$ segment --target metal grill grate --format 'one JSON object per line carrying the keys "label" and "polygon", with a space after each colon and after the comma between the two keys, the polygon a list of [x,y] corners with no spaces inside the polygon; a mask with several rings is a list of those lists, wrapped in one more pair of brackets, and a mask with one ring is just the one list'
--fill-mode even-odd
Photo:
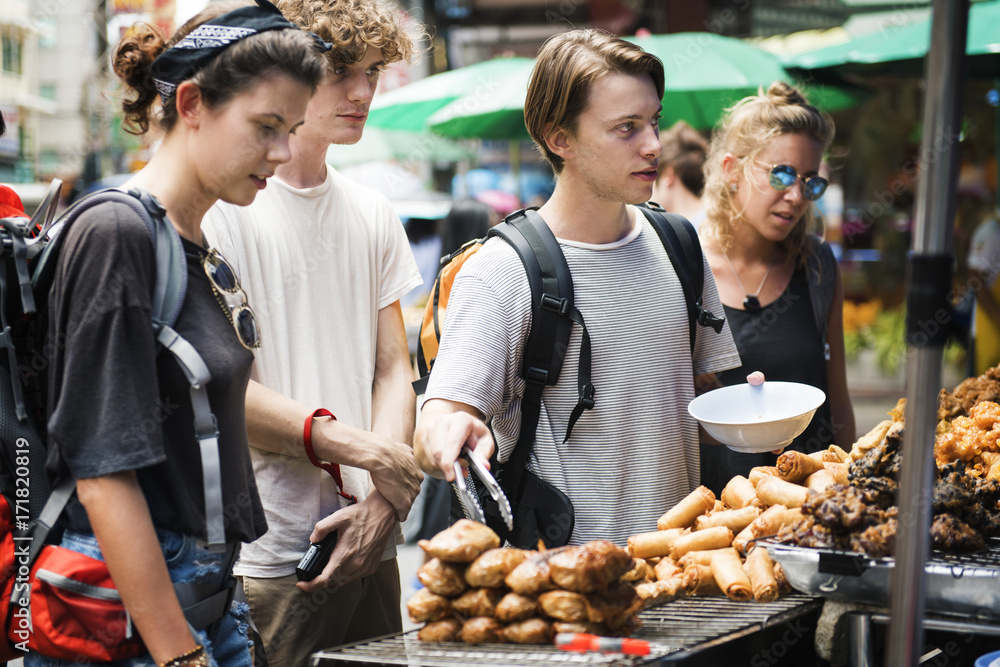
{"label": "metal grill grate", "polygon": [[652,656],[634,659],[619,655],[577,654],[546,646],[474,645],[419,642],[416,631],[345,646],[313,654],[313,666],[329,663],[378,663],[390,665],[419,665],[425,667],[440,667],[501,665],[515,667],[542,665],[586,665],[631,666],[655,662],[665,656],[676,656],[707,642],[721,640],[727,636],[764,629],[820,605],[822,601],[810,596],[795,593],[771,603],[741,603],[718,597],[683,598],[645,611],[640,615],[644,625],[634,636],[652,643]]}

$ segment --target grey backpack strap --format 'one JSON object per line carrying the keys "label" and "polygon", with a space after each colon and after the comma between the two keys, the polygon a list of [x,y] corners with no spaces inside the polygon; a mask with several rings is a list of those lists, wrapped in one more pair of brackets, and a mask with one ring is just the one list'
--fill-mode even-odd
{"label": "grey backpack strap", "polygon": [[817,331],[821,335],[824,349],[825,359],[829,362],[830,356],[830,348],[827,338],[828,317],[835,293],[837,270],[837,262],[829,245],[817,237],[811,235],[807,236],[812,252],[807,262],[807,275],[811,304]]}

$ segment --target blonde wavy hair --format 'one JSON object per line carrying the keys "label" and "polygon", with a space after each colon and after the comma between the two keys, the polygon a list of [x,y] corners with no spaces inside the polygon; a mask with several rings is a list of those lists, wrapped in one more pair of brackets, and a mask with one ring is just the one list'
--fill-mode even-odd
{"label": "blonde wavy hair", "polygon": [[[741,223],[743,211],[739,210],[730,186],[731,178],[723,168],[723,159],[728,153],[739,157],[735,169],[742,169],[745,177],[751,181],[750,170],[759,154],[773,137],[788,134],[801,134],[817,141],[825,153],[833,139],[835,131],[834,123],[828,114],[809,104],[805,97],[798,89],[780,81],[771,84],[765,93],[762,89],[758,95],[746,97],[728,109],[713,135],[705,167],[706,176],[704,200],[707,218],[701,230],[726,252],[732,247],[736,228]],[[786,239],[778,245],[803,267],[811,251],[807,241],[808,232],[820,231],[816,215],[811,205]]]}
{"label": "blonde wavy hair", "polygon": [[314,33],[334,46],[327,54],[328,63],[333,67],[351,64],[362,61],[369,47],[377,49],[382,53],[385,64],[411,59],[415,53],[414,39],[422,36],[424,28],[419,29],[419,35],[410,36],[400,22],[401,10],[384,0],[279,0],[276,4],[285,17],[303,29]]}

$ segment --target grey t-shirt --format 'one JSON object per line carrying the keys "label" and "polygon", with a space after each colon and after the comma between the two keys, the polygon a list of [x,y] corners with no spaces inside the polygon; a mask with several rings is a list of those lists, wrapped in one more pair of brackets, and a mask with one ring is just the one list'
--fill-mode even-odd
{"label": "grey t-shirt", "polygon": [[[52,483],[69,474],[77,480],[135,469],[156,528],[204,538],[205,518],[199,446],[195,438],[189,384],[171,353],[161,350],[153,338],[150,313],[156,266],[153,248],[145,223],[126,204],[104,203],[86,212],[66,231],[49,302],[51,354],[48,395],[50,448],[48,464]],[[185,240],[188,285],[184,304],[174,328],[198,350],[213,376],[207,387],[210,403],[218,422],[223,495],[227,538],[251,542],[267,530],[252,471],[247,442],[244,404],[253,356],[240,343],[200,263],[206,250]],[[89,530],[85,509],[74,500],[69,508],[68,528]]]}
{"label": "grey t-shirt", "polygon": [[[596,388],[596,408],[584,412],[567,442],[563,442],[569,417],[577,399],[577,371],[581,340],[580,328],[574,325],[558,383],[543,392],[541,415],[529,468],[570,496],[576,514],[571,544],[605,538],[623,545],[630,534],[655,530],[658,517],[698,485],[699,474],[697,422],[687,414],[687,405],[694,397],[694,376],[738,366],[740,362],[728,326],[720,333],[698,326],[693,357],[690,348],[688,317],[680,282],[655,231],[640,213],[640,224],[625,238],[616,243],[597,246],[559,241],[573,277],[575,303],[584,317],[592,342],[592,380]],[[466,262],[455,281],[448,307],[444,331],[426,397],[452,399],[475,407],[492,422],[501,461],[508,459],[517,440],[524,383],[520,376],[524,346],[531,323],[531,293],[523,267],[511,246],[496,238]],[[713,314],[723,312],[711,272],[706,264],[703,303]]]}

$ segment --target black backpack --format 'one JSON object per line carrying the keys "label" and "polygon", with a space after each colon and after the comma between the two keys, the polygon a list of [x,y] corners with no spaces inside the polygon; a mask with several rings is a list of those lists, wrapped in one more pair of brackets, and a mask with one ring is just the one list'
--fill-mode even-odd
{"label": "black backpack", "polygon": [[[574,322],[582,328],[582,343],[577,373],[578,401],[569,419],[566,440],[583,411],[595,407],[596,389],[591,381],[590,339],[583,317],[574,305],[572,276],[556,237],[533,208],[513,213],[489,231],[488,237],[499,236],[512,246],[524,265],[531,289],[533,307],[531,328],[525,349],[521,374],[525,381],[525,391],[521,403],[521,420],[518,440],[509,461],[500,464],[493,453],[491,469],[510,500],[514,513],[514,532],[507,531],[496,503],[483,488],[475,488],[488,523],[501,537],[517,547],[536,548],[539,537],[550,547],[566,545],[572,532],[574,520],[572,506],[566,495],[526,469],[535,438],[544,388],[557,384]],[[701,300],[704,284],[704,260],[696,231],[689,221],[650,202],[639,207],[661,240],[681,283],[689,316],[690,345],[693,352],[698,326],[710,327],[719,334],[725,321],[702,308]],[[413,385],[420,394],[426,387],[429,371]],[[457,495],[453,505],[453,515],[460,515]],[[432,299],[437,298],[437,282],[432,290]],[[438,317],[433,319],[439,334]]]}
{"label": "black backpack", "polygon": [[[194,347],[172,329],[183,305],[187,284],[187,261],[181,241],[161,204],[149,193],[135,189],[125,192],[115,189],[102,190],[80,199],[55,221],[55,200],[60,184],[56,180],[33,218],[0,218],[0,492],[9,509],[15,542],[30,542],[27,558],[18,557],[17,566],[30,568],[45,545],[59,542],[61,514],[75,491],[75,482],[69,478],[50,490],[46,475],[47,447],[47,369],[59,342],[48,335],[48,298],[67,227],[88,209],[108,201],[128,205],[145,221],[156,253],[156,282],[152,298],[151,335],[174,356],[190,382],[196,431],[201,447],[209,547],[221,551],[225,543],[218,442],[218,433],[208,400],[207,385],[211,378],[208,368]],[[22,593],[15,586],[10,609],[18,607]],[[207,616],[189,617],[189,622],[204,627]],[[2,642],[10,621],[4,620]],[[11,573],[0,571],[0,582]]]}

